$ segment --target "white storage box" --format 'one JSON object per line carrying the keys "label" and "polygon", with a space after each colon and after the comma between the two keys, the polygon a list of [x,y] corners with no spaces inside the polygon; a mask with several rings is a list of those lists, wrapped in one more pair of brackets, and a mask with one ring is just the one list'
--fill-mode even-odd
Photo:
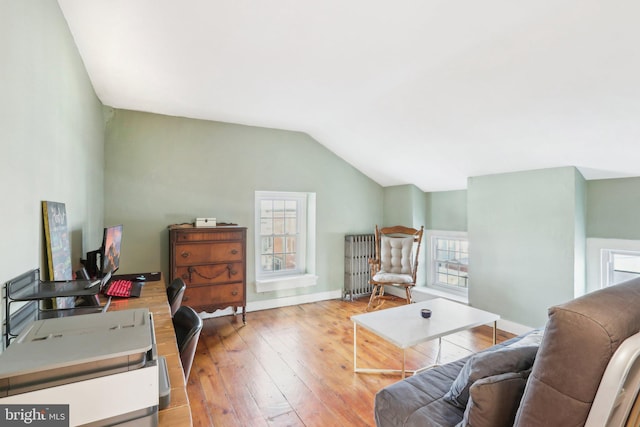
{"label": "white storage box", "polygon": [[216,218],[196,218],[195,225],[197,227],[215,227],[216,225]]}

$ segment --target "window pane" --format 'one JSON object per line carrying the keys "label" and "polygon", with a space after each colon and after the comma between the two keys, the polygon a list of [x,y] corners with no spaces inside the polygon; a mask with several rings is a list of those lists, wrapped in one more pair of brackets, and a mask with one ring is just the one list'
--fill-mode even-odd
{"label": "window pane", "polygon": [[273,270],[276,271],[283,270],[284,264],[282,255],[278,255],[273,257]]}
{"label": "window pane", "polygon": [[297,269],[296,268],[296,258],[295,254],[288,254],[285,256],[286,260],[286,269],[291,270]]}
{"label": "window pane", "polygon": [[632,254],[614,254],[614,270],[619,271],[633,273],[640,273],[640,256]]}
{"label": "window pane", "polygon": [[264,254],[272,254],[273,252],[273,238],[271,237],[265,237],[261,238],[261,253]]}
{"label": "window pane", "polygon": [[440,273],[446,273],[447,271],[446,263],[444,262],[438,262],[437,265],[437,271]]}
{"label": "window pane", "polygon": [[257,205],[256,220],[256,269],[257,277],[261,279],[261,273],[267,273],[263,278],[278,276],[282,273],[301,273],[305,272],[306,228],[306,197],[301,193],[275,192],[268,194],[264,192],[256,193],[256,201]]}
{"label": "window pane", "polygon": [[273,269],[273,261],[272,263],[273,257],[270,255],[264,255],[262,256],[261,257],[261,265],[263,270],[266,271],[272,271]]}
{"label": "window pane", "polygon": [[458,277],[456,276],[449,276],[448,279],[448,284],[452,285],[453,286],[458,286]]}
{"label": "window pane", "polygon": [[271,200],[262,200],[260,203],[260,214],[261,218],[271,217],[272,216],[273,206],[273,201]]}
{"label": "window pane", "polygon": [[281,218],[284,217],[284,213],[285,203],[283,200],[274,200],[273,203],[273,214],[274,218],[279,217]]}
{"label": "window pane", "polygon": [[286,240],[286,252],[289,253],[294,253],[296,252],[297,244],[297,239],[294,237],[287,237]]}
{"label": "window pane", "polygon": [[289,200],[285,202],[285,210],[286,208],[285,215],[287,217],[296,217],[297,215],[297,202],[294,200]]}
{"label": "window pane", "polygon": [[261,242],[262,246],[262,255],[272,254],[272,256],[264,260],[263,265],[268,262],[268,271],[296,270],[297,248],[297,211],[298,205],[297,201],[287,200],[272,200],[268,203],[264,203],[261,207],[266,218],[261,218],[261,233],[265,235]]}
{"label": "window pane", "polygon": [[269,218],[262,218],[260,222],[260,234],[265,236],[273,234],[273,221]]}
{"label": "window pane", "polygon": [[612,258],[611,256],[613,267],[611,281],[610,285],[620,283],[640,276],[640,254],[636,253],[620,253],[612,252]]}
{"label": "window pane", "polygon": [[455,238],[447,239],[449,238],[434,237],[432,241],[435,247],[435,256],[432,255],[431,263],[434,274],[434,279],[436,284],[458,288],[466,288],[468,281],[468,241],[465,239]]}
{"label": "window pane", "polygon": [[273,240],[274,246],[273,246],[275,254],[284,253],[285,251],[285,241],[284,237],[274,237]]}
{"label": "window pane", "polygon": [[279,235],[284,234],[284,219],[282,218],[274,218],[273,223],[273,234],[277,234],[275,235],[281,234]]}
{"label": "window pane", "polygon": [[285,221],[285,233],[288,234],[297,234],[297,220],[294,216],[294,218],[286,218]]}

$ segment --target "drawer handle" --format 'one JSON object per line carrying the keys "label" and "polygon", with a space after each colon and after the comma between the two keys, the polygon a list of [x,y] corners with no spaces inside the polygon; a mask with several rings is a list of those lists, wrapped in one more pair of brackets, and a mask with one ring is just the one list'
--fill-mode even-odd
{"label": "drawer handle", "polygon": [[189,275],[186,273],[185,273],[181,276],[183,280],[189,280],[190,282],[190,275]]}
{"label": "drawer handle", "polygon": [[232,291],[231,294],[232,296],[236,296],[238,295],[238,291],[236,290]]}
{"label": "drawer handle", "polygon": [[230,275],[236,275],[237,273],[237,271],[236,270],[232,270],[231,268],[230,273]]}
{"label": "drawer handle", "polygon": [[236,274],[236,271],[232,269],[232,264],[227,264],[226,268],[222,269],[218,272],[212,276],[207,276],[199,272],[196,268],[192,266],[187,268],[188,274],[188,280],[191,281],[192,279],[192,274],[194,274],[205,280],[213,280],[217,278],[227,272],[229,278],[232,274]]}
{"label": "drawer handle", "polygon": [[190,254],[189,252],[183,252],[182,251],[181,256],[186,259],[187,258],[191,255]]}
{"label": "drawer handle", "polygon": [[239,251],[236,249],[232,249],[231,252],[231,254],[235,255],[238,254]]}

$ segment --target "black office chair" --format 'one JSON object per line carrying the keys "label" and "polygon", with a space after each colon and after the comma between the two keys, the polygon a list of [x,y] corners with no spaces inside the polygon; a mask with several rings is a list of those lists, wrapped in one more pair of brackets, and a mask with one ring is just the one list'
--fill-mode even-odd
{"label": "black office chair", "polygon": [[181,305],[183,297],[186,287],[186,285],[182,278],[178,277],[172,281],[166,290],[169,304],[171,308],[171,316],[173,317]]}
{"label": "black office chair", "polygon": [[191,307],[185,306],[181,306],[176,312],[173,318],[173,322],[179,351],[185,377],[185,381],[188,380],[196,349],[200,333],[203,326],[203,321]]}

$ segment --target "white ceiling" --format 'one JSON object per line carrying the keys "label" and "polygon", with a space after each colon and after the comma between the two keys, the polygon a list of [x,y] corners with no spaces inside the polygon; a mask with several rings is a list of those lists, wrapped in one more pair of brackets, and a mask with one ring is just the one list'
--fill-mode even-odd
{"label": "white ceiling", "polygon": [[571,165],[578,167],[587,179],[640,176],[640,4],[635,0],[539,0],[533,1],[485,0],[58,0],[99,98],[104,104],[119,108],[305,132],[383,186],[411,183],[426,191],[465,189],[468,176]]}

